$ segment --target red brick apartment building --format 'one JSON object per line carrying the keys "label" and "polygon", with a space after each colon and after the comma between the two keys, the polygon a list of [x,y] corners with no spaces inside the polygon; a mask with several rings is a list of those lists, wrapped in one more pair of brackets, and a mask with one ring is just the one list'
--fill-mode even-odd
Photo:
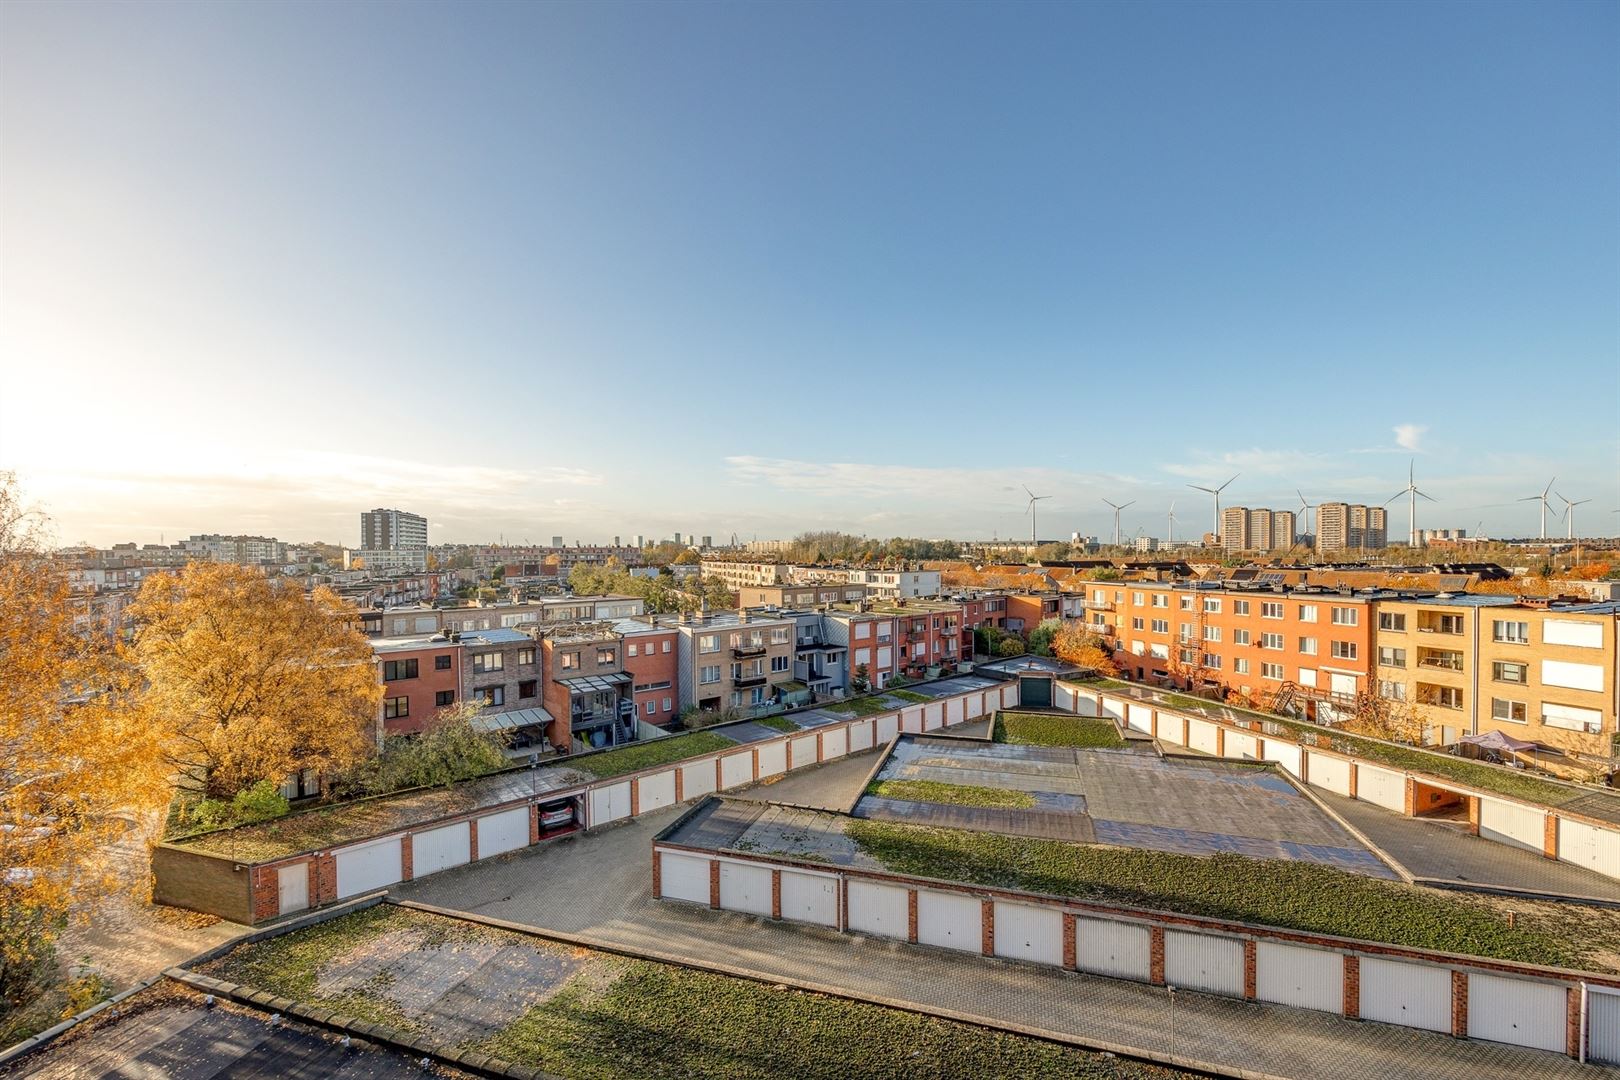
{"label": "red brick apartment building", "polygon": [[372,639],[379,677],[384,690],[379,716],[380,729],[383,735],[413,734],[425,729],[440,709],[453,705],[462,699],[463,681],[463,645],[445,634]]}
{"label": "red brick apartment building", "polygon": [[673,627],[659,626],[648,621],[630,619],[617,622],[617,628],[622,635],[624,672],[631,676],[633,699],[637,719],[647,723],[665,727],[678,716],[680,698],[677,632]]}

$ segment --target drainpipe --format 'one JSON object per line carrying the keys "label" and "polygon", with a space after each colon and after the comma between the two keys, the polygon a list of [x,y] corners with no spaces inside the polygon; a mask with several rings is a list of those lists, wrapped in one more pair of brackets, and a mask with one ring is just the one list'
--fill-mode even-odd
{"label": "drainpipe", "polygon": [[1472,662],[1470,705],[1469,707],[1470,735],[1477,735],[1479,731],[1478,724],[1480,668],[1481,664],[1479,651],[1480,639],[1480,625],[1482,621],[1482,612],[1477,606],[1473,611],[1472,630]]}

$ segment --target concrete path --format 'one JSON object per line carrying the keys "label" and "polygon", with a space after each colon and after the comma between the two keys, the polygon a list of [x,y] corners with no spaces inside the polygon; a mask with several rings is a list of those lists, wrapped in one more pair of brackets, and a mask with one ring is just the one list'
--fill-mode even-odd
{"label": "concrete path", "polygon": [[[1091,1047],[1143,1055],[1234,1075],[1363,1080],[1370,1077],[1429,1077],[1471,1080],[1620,1076],[1620,1072],[1581,1065],[1560,1056],[1300,1010],[1268,1007],[1183,991],[1171,997],[1161,988],[719,912],[674,902],[654,902],[650,895],[650,840],[682,811],[676,808],[587,835],[440,874],[391,890],[400,898],[582,936],[589,942],[657,957],[721,965],[739,973],[913,1007],[988,1024],[1043,1032]],[[765,799],[807,802],[852,791],[875,759],[862,756],[754,790]]]}

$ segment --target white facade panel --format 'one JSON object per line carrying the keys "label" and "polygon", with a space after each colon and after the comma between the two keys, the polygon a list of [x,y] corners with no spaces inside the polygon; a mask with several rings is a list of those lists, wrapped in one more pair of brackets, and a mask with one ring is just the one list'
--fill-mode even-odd
{"label": "white facade panel", "polygon": [[741,752],[727,753],[720,757],[722,791],[751,783],[754,779],[753,772],[754,766],[752,748]]}
{"label": "white facade panel", "polygon": [[1258,941],[1256,958],[1256,994],[1257,1000],[1336,1013],[1343,1013],[1343,955],[1335,952],[1267,941]]}
{"label": "white facade panel", "polygon": [[1241,997],[1244,989],[1243,943],[1236,939],[1168,929],[1165,933],[1165,979],[1168,984],[1183,988]]}
{"label": "white facade panel", "polygon": [[790,763],[789,768],[794,770],[815,764],[817,760],[817,746],[818,738],[814,733],[793,738],[790,743]]}
{"label": "white facade panel", "polygon": [[1603,665],[1560,661],[1547,659],[1541,662],[1541,681],[1543,685],[1596,692],[1601,692],[1603,688]]}
{"label": "white facade panel", "polygon": [[683,900],[708,905],[711,899],[710,860],[697,856],[660,850],[660,891],[663,898]]}
{"label": "white facade panel", "polygon": [[308,887],[309,866],[306,862],[278,868],[277,874],[278,884],[279,914],[284,915],[305,910],[309,907]]}
{"label": "white facade panel", "polygon": [[1405,813],[1405,778],[1404,774],[1362,763],[1357,766],[1356,790],[1358,799],[1400,813]]}
{"label": "white facade panel", "polygon": [[1219,730],[1215,724],[1194,718],[1187,718],[1187,747],[1212,755],[1218,754]]}
{"label": "white facade panel", "polygon": [[594,827],[627,817],[630,812],[629,781],[592,788],[589,793],[588,806],[588,826]]}
{"label": "white facade panel", "polygon": [[1451,972],[1444,968],[1367,956],[1362,956],[1359,965],[1359,1010],[1361,1018],[1449,1033],[1451,1029]]}
{"label": "white facade panel", "polygon": [[530,835],[530,809],[525,806],[482,817],[477,822],[479,859],[491,857],[528,846]]}
{"label": "white facade panel", "polygon": [[1558,834],[1558,858],[1612,878],[1620,878],[1620,833],[1564,818],[1560,820]]}
{"label": "white facade panel", "polygon": [[1151,706],[1134,703],[1129,703],[1128,710],[1127,726],[1134,730],[1150,734],[1152,733],[1152,715],[1153,711]]}
{"label": "white facade panel", "polygon": [[899,718],[894,714],[886,714],[875,717],[876,734],[876,740],[879,745],[885,745],[897,737]]}
{"label": "white facade panel", "polygon": [[343,899],[395,884],[402,880],[402,838],[393,837],[339,850],[335,854],[337,899]]}
{"label": "white facade panel", "polygon": [[720,904],[722,909],[766,916],[771,916],[773,912],[771,868],[767,866],[722,861],[720,865]]}
{"label": "white facade panel", "polygon": [[1468,1037],[1501,1042],[1556,1052],[1564,1052],[1567,1003],[1567,989],[1562,986],[1470,971],[1468,978]]}
{"label": "white facade panel", "polygon": [[1587,1002],[1588,1054],[1589,1060],[1610,1064],[1620,1064],[1620,993],[1589,986]]}
{"label": "white facade panel", "polygon": [[1230,730],[1225,733],[1223,748],[1223,756],[1230,759],[1259,760],[1259,747],[1257,737],[1246,732]]}
{"label": "white facade panel", "polygon": [[848,894],[848,920],[847,929],[874,935],[907,940],[909,936],[909,894],[906,888],[850,878],[846,883]]}
{"label": "white facade panel", "polygon": [[716,774],[714,759],[706,758],[695,762],[685,764],[681,766],[683,799],[690,800],[715,792]]}
{"label": "white facade panel", "polygon": [[982,948],[982,903],[976,897],[918,889],[918,939],[919,943],[978,953]]}
{"label": "white facade panel", "polygon": [[675,774],[672,769],[661,773],[643,776],[638,779],[638,813],[644,813],[674,805],[675,799]]}
{"label": "white facade panel", "polygon": [[822,730],[822,759],[827,760],[845,756],[848,752],[848,731],[843,725]]}
{"label": "white facade panel", "polygon": [[848,729],[849,749],[851,753],[857,753],[871,749],[874,744],[873,740],[874,724],[872,720],[867,720],[850,724]]}
{"label": "white facade panel", "polygon": [[1597,649],[1603,648],[1604,642],[1603,623],[1548,618],[1543,623],[1543,642],[1548,645],[1558,645]]}
{"label": "white facade panel", "polygon": [[1310,752],[1307,768],[1308,780],[1311,785],[1320,787],[1342,796],[1348,796],[1350,792],[1350,775],[1351,763],[1345,759],[1331,756],[1326,754]]}
{"label": "white facade panel", "polygon": [[462,822],[411,835],[413,878],[419,878],[456,866],[464,865],[471,861],[470,832],[469,822]]}
{"label": "white facade panel", "polygon": [[757,751],[760,777],[779,775],[787,771],[787,763],[788,745],[785,739],[758,744]]}
{"label": "white facade panel", "polygon": [[1480,804],[1480,836],[1499,842],[1540,852],[1544,850],[1545,810],[1482,797]]}
{"label": "white facade panel", "polygon": [[1076,941],[1077,968],[1082,971],[1119,978],[1147,981],[1151,978],[1151,931],[1147,926],[1111,920],[1078,917],[1077,922]]}
{"label": "white facade panel", "polygon": [[838,880],[835,876],[782,869],[781,874],[781,918],[831,927],[838,925]]}
{"label": "white facade panel", "polygon": [[1101,699],[1101,715],[1109,717],[1123,722],[1127,716],[1127,703],[1123,700],[1104,695]]}
{"label": "white facade panel", "polygon": [[994,954],[1000,956],[1058,966],[1063,965],[1063,913],[1055,908],[996,901],[994,911]]}
{"label": "white facade panel", "polygon": [[1285,742],[1279,739],[1267,739],[1264,745],[1263,752],[1265,759],[1277,762],[1279,766],[1297,779],[1301,776],[1301,751],[1298,745]]}

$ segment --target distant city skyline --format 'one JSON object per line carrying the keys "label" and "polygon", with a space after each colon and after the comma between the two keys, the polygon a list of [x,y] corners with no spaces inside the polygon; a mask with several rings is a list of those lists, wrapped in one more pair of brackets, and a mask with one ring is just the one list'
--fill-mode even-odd
{"label": "distant city skyline", "polygon": [[[0,9],[0,458],[56,519],[60,542],[117,543],[222,531],[355,544],[360,510],[395,505],[428,517],[431,543],[680,533],[776,537],[825,528],[877,536],[1028,537],[1024,484],[1039,493],[1042,536],[1112,535],[1111,501],[1128,502],[1120,531],[1161,536],[1172,499],[1181,536],[1209,530],[1207,486],[1241,473],[1222,504],[1295,509],[1299,500],[1383,503],[1402,488],[1415,455],[1422,527],[1535,536],[1539,494],[1553,476],[1589,534],[1620,531],[1620,147],[1616,4],[1010,5],[394,5],[13,3]],[[1407,507],[1390,505],[1390,538],[1408,535]]]}

